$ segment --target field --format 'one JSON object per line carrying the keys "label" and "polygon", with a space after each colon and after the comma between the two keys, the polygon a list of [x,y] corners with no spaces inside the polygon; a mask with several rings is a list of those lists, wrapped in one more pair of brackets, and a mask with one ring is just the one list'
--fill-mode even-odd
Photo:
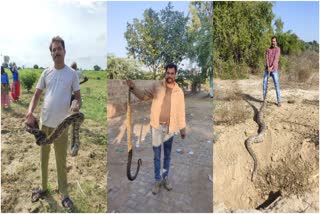
{"label": "field", "polygon": [[[21,88],[20,102],[11,102],[11,108],[1,110],[1,169],[2,185],[1,192],[2,196],[1,201],[1,208],[2,212],[67,212],[61,205],[59,196],[57,192],[57,183],[54,152],[52,148],[49,163],[49,195],[39,202],[31,203],[31,195],[32,189],[40,185],[40,156],[39,147],[35,143],[34,137],[24,130],[24,121],[28,106],[33,94],[36,82],[31,91]],[[85,120],[80,129],[80,137],[81,145],[79,153],[76,157],[67,156],[68,186],[70,195],[75,205],[75,212],[105,212],[107,208],[106,197],[106,144],[107,140],[106,135],[106,73],[103,71],[83,71],[84,75],[88,77],[89,81],[81,85],[81,92],[83,103],[81,111],[85,114]],[[21,76],[29,72],[34,72],[39,77],[43,70],[28,69],[20,70]],[[36,117],[39,118],[41,109],[42,99],[35,112]],[[11,80],[11,72],[6,70]]]}
{"label": "field", "polygon": [[253,161],[246,149],[244,143],[249,136],[257,133],[258,126],[254,119],[254,114],[260,107],[262,100],[262,76],[252,76],[248,79],[242,80],[216,80],[214,87],[214,137],[215,141],[214,148],[214,212],[260,212],[319,212],[319,93],[318,89],[319,83],[318,72],[314,72],[302,81],[293,80],[290,76],[282,75],[280,81],[282,105],[279,109],[276,104],[275,91],[271,77],[269,81],[268,103],[265,112],[265,121],[267,128],[266,135],[263,142],[252,146],[259,162],[257,179],[252,183],[250,179],[253,166]]}

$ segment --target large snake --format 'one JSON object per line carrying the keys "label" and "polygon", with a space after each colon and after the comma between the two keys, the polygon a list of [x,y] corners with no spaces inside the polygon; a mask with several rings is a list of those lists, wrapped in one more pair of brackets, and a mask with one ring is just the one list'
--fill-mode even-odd
{"label": "large snake", "polygon": [[25,124],[25,128],[27,132],[33,134],[36,140],[36,144],[40,146],[42,145],[51,144],[53,143],[53,141],[61,136],[65,129],[72,125],[72,135],[70,151],[71,156],[76,156],[80,147],[80,140],[79,138],[80,126],[84,120],[84,114],[80,112],[76,112],[70,114],[64,118],[62,122],[55,128],[49,136],[46,135],[43,131],[39,129],[39,125],[36,119],[34,126],[33,127],[28,125],[29,124]]}
{"label": "large snake", "polygon": [[[265,123],[263,119],[264,115],[263,115],[266,104],[267,97],[268,87],[267,87],[265,96],[264,97],[262,104],[256,116],[256,121],[259,126],[258,133],[247,138],[245,142],[245,146],[247,150],[251,156],[254,162],[253,170],[252,173],[251,177],[251,181],[254,181],[257,175],[258,161],[254,152],[252,148],[252,144],[255,143],[259,143],[263,142],[265,134],[266,128],[266,127]],[[269,73],[268,75],[268,80],[269,78]]]}
{"label": "large snake", "polygon": [[142,161],[143,160],[139,159],[137,164],[138,164],[136,172],[132,177],[131,172],[131,165],[133,152],[132,148],[131,137],[131,93],[130,88],[128,93],[127,108],[127,136],[128,150],[128,154],[127,171],[127,176],[130,181],[131,181],[135,180],[138,174],[140,167],[141,163],[142,165]]}

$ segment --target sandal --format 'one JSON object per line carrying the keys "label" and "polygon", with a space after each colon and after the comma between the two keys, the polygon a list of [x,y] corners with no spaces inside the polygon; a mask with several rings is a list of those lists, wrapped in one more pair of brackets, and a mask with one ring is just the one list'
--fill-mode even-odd
{"label": "sandal", "polygon": [[41,198],[46,195],[48,191],[46,190],[47,191],[43,191],[39,188],[41,187],[37,187],[32,193],[31,199],[32,203],[36,202]]}
{"label": "sandal", "polygon": [[64,198],[61,202],[62,206],[65,208],[72,209],[73,208],[73,204],[72,200],[68,197]]}

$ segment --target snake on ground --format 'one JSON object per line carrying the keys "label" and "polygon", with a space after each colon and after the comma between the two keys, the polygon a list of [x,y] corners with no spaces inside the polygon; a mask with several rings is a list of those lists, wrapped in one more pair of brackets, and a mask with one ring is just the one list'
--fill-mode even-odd
{"label": "snake on ground", "polygon": [[266,107],[267,102],[266,104],[267,97],[268,87],[266,89],[266,93],[263,100],[262,104],[256,116],[256,121],[259,127],[258,129],[258,133],[254,135],[251,136],[245,140],[245,146],[247,150],[251,156],[254,162],[253,169],[251,176],[251,181],[254,181],[256,177],[257,173],[258,165],[258,161],[256,156],[252,148],[252,144],[255,143],[259,143],[263,142],[266,130],[266,126],[264,120],[264,111]]}

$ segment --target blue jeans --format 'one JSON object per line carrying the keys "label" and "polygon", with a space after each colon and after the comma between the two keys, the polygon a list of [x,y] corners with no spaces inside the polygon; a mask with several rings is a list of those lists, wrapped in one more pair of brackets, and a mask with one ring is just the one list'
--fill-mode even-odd
{"label": "blue jeans", "polygon": [[[272,71],[274,72],[270,72],[270,75],[273,79],[274,85],[276,90],[277,102],[278,104],[281,103],[280,87],[279,82],[278,72],[276,71]],[[265,71],[263,81],[263,98],[265,98],[267,92],[268,82],[268,71]]]}
{"label": "blue jeans", "polygon": [[161,181],[163,177],[164,178],[168,176],[169,172],[171,156],[171,153],[173,141],[173,136],[163,143],[164,151],[163,171],[162,177],[160,173],[161,165],[161,145],[156,147],[154,146],[153,145],[154,157],[154,170],[155,180],[157,181]]}

